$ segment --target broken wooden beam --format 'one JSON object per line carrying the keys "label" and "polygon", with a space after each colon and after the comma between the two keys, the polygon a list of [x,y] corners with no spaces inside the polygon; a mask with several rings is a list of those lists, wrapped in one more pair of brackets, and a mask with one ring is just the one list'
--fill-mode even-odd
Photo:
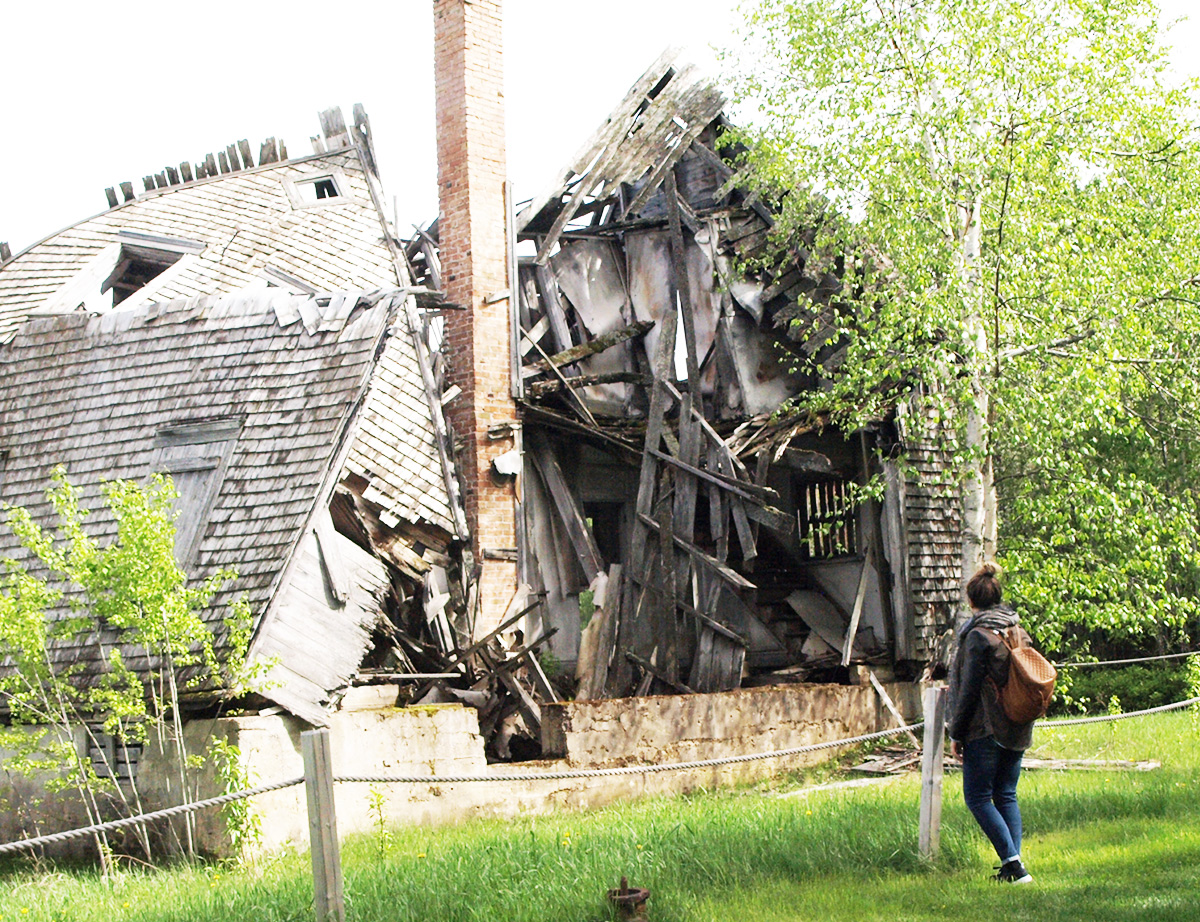
{"label": "broken wooden beam", "polygon": [[468,647],[453,654],[447,662],[447,669],[460,664],[483,648],[486,644],[514,625],[527,614],[543,604],[543,600],[540,596],[536,601],[503,622],[488,634]]}
{"label": "broken wooden beam", "polygon": [[[751,582],[728,566],[722,563],[693,544],[682,539],[677,536],[673,536],[675,544],[684,550],[697,560],[707,566],[722,579],[738,590],[756,589],[755,584]],[[661,531],[661,525],[648,515],[638,513],[638,520],[656,533]]]}
{"label": "broken wooden beam", "polygon": [[720,486],[736,495],[759,505],[765,505],[771,500],[780,500],[779,494],[773,489],[756,485],[722,473],[696,467],[680,459],[656,449],[648,449],[655,457],[695,476]]}
{"label": "broken wooden beam", "polygon": [[553,367],[558,367],[575,362],[592,355],[597,354],[635,337],[643,335],[654,326],[653,321],[640,321],[611,332],[585,343],[575,346],[539,361],[523,366],[521,375],[528,377],[548,371]]}
{"label": "broken wooden beam", "polygon": [[649,376],[633,372],[622,371],[599,374],[581,375],[569,378],[567,383],[557,379],[533,382],[527,387],[527,392],[531,398],[539,399],[567,388],[572,389],[610,383],[632,383],[649,387],[653,379]]}
{"label": "broken wooden beam", "polygon": [[669,678],[664,672],[647,660],[631,651],[626,650],[624,655],[628,661],[641,668],[649,675],[679,692],[685,694],[696,694],[695,690],[680,681]]}
{"label": "broken wooden beam", "polygon": [[587,580],[591,582],[604,568],[604,562],[583,514],[550,447],[541,434],[531,430],[528,434],[528,451],[552,498]]}

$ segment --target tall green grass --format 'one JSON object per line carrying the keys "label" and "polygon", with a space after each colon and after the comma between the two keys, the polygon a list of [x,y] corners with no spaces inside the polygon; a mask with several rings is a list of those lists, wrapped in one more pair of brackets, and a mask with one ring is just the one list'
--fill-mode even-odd
{"label": "tall green grass", "polygon": [[[651,888],[650,917],[657,922],[728,919],[944,919],[967,913],[972,921],[1025,919],[1088,920],[1163,918],[1200,920],[1200,770],[1200,743],[1188,715],[1170,714],[1103,725],[1038,731],[1033,755],[1084,758],[1161,759],[1162,770],[1144,773],[1026,773],[1021,788],[1027,831],[1024,853],[1039,881],[1032,887],[1000,888],[988,882],[993,857],[963,806],[957,775],[947,776],[941,854],[935,866],[924,866],[916,856],[919,780],[911,775],[868,788],[798,791],[759,788],[654,800],[591,812],[463,824],[452,828],[392,828],[387,835],[354,837],[343,846],[348,914],[353,922],[420,920],[595,922],[612,918],[604,894],[624,874],[633,885]],[[13,867],[0,877],[0,922],[15,920],[269,922],[312,919],[308,855],[283,855],[244,869],[189,865],[156,872],[129,868],[108,884],[93,874]]]}

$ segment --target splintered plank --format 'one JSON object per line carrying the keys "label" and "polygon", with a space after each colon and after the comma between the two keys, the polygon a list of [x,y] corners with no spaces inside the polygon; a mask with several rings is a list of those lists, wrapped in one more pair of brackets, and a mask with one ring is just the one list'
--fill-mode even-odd
{"label": "splintered plank", "polygon": [[536,431],[530,431],[527,435],[529,452],[539,473],[547,487],[588,581],[592,581],[603,568],[603,560],[588,526],[562,471],[550,447]]}
{"label": "splintered plank", "polygon": [[696,690],[670,676],[665,671],[661,670],[648,660],[631,651],[626,651],[625,656],[628,661],[639,667],[649,676],[658,680],[669,687],[682,694],[695,694]]}
{"label": "splintered plank", "polygon": [[[755,584],[751,582],[731,568],[706,553],[690,542],[685,541],[677,536],[673,536],[674,543],[698,561],[707,567],[736,590],[752,590],[757,588]],[[661,530],[660,524],[648,515],[638,513],[638,520],[656,533]]]}
{"label": "splintered plank", "polygon": [[570,364],[592,355],[599,353],[628,340],[644,334],[654,326],[653,321],[640,321],[611,332],[588,342],[575,346],[544,359],[525,365],[522,369],[522,377],[528,377]]}
{"label": "splintered plank", "polygon": [[[561,390],[578,388],[601,384],[616,383],[633,383],[648,387],[653,382],[651,377],[634,372],[610,372],[599,374],[573,376],[565,382],[557,379],[532,383],[527,390],[531,398],[541,398]],[[526,335],[532,336],[533,331]]]}
{"label": "splintered plank", "polygon": [[549,267],[544,264],[536,264],[536,282],[541,302],[554,337],[556,349],[561,352],[571,348],[573,343],[565,311],[563,307],[557,281]]}

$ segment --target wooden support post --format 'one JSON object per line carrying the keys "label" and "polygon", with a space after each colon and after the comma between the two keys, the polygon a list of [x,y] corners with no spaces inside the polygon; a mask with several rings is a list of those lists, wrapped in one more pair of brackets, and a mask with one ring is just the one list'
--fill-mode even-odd
{"label": "wooden support post", "polygon": [[932,686],[925,688],[923,698],[924,720],[924,744],[922,750],[922,780],[920,806],[919,855],[923,860],[935,860],[940,847],[940,827],[942,800],[946,697],[947,689],[943,686]]}
{"label": "wooden support post", "polygon": [[[885,707],[897,722],[898,726],[905,726],[905,721],[888,693],[873,671],[868,671],[869,680]],[[910,740],[917,749],[921,749],[921,743],[910,729],[906,733]]]}
{"label": "wooden support post", "polygon": [[345,922],[342,872],[333,795],[333,774],[330,750],[330,738],[328,729],[318,729],[301,733],[302,754],[305,772],[314,891],[314,907],[317,922]]}
{"label": "wooden support post", "polygon": [[857,632],[865,598],[868,577],[872,559],[871,547],[868,543],[865,553],[851,618],[844,641],[841,665],[845,666],[849,664],[852,652],[854,640]]}
{"label": "wooden support post", "polygon": [[521,370],[519,302],[519,277],[515,220],[513,183],[505,180],[504,187],[508,295],[507,299],[509,320],[509,355],[511,396],[515,399],[521,399],[524,395],[524,386]]}

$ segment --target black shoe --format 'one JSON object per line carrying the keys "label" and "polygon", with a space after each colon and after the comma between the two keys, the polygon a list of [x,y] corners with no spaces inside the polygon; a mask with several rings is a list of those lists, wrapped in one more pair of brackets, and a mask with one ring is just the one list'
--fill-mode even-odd
{"label": "black shoe", "polygon": [[1019,884],[1032,883],[1034,879],[1020,860],[1012,860],[999,867],[999,873],[994,875],[992,879],[998,882]]}

